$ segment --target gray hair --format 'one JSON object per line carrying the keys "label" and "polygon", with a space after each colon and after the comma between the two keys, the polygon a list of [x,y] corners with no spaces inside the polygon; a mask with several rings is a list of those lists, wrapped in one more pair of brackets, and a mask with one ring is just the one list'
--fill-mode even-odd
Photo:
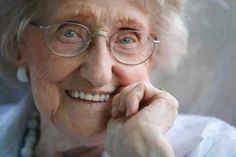
{"label": "gray hair", "polygon": [[[159,20],[156,20],[156,25],[160,24],[159,28],[155,28],[159,33],[159,39],[161,43],[158,49],[157,61],[157,65],[162,68],[169,69],[175,69],[178,64],[180,59],[186,54],[187,36],[187,31],[183,21],[181,13],[182,13],[184,0],[143,0],[145,6],[149,6],[148,11],[151,7],[153,16],[155,22],[155,20],[157,13],[161,15]],[[1,18],[0,27],[0,73],[3,73],[5,75],[10,75],[12,76],[14,72],[10,72],[5,69],[14,69],[12,63],[15,60],[19,57],[18,47],[21,41],[21,35],[25,28],[34,17],[37,13],[40,2],[40,0],[0,0],[0,20]]]}
{"label": "gray hair", "polygon": [[0,20],[1,18],[0,27],[0,73],[11,77],[15,77],[16,76],[12,76],[15,70],[12,64],[13,61],[19,57],[18,50],[18,46],[20,42],[21,35],[25,28],[31,20],[33,17],[37,7],[39,0],[1,0],[0,3]]}

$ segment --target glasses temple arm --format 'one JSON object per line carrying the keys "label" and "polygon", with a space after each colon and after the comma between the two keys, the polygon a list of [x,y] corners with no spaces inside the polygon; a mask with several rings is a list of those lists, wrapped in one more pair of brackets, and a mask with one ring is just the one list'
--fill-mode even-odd
{"label": "glasses temple arm", "polygon": [[40,25],[35,21],[31,21],[30,23],[31,25],[39,28],[43,30],[45,30],[49,27]]}

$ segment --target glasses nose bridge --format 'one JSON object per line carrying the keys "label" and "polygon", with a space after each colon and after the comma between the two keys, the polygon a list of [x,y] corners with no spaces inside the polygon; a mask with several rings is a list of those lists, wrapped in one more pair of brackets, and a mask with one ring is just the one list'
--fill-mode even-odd
{"label": "glasses nose bridge", "polygon": [[109,46],[109,39],[108,32],[106,31],[98,31],[92,34],[91,35],[91,40],[92,42],[96,42],[97,39],[96,38],[100,37],[104,37],[105,39],[105,44],[107,49],[111,54]]}
{"label": "glasses nose bridge", "polygon": [[110,38],[108,38],[108,32],[104,31],[98,31],[96,32],[91,35],[93,39],[94,38],[97,36],[99,37],[103,37],[107,40],[106,41]]}

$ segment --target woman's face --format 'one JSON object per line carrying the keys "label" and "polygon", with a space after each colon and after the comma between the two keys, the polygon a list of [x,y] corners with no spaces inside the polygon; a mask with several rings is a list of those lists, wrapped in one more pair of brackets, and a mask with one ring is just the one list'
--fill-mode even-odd
{"label": "woman's face", "polygon": [[[105,131],[107,123],[110,117],[111,105],[111,98],[120,88],[136,82],[140,80],[149,80],[148,74],[150,67],[150,60],[140,65],[132,66],[124,65],[114,60],[109,52],[106,43],[106,39],[102,36],[97,36],[95,42],[89,46],[87,50],[80,55],[68,58],[55,55],[47,48],[44,37],[44,32],[38,28],[29,25],[23,35],[23,45],[21,49],[21,54],[29,70],[32,89],[36,105],[42,115],[45,116],[56,125],[66,131],[70,134],[82,140],[99,140],[103,135]],[[86,26],[93,32],[102,31],[108,33],[115,32],[126,28],[143,31],[150,34],[149,18],[141,6],[130,0],[121,0],[117,1],[103,0],[69,0],[65,1],[51,0],[47,1],[48,11],[43,10],[47,16],[40,17],[37,22],[43,25],[65,21],[77,21]],[[83,100],[75,96],[84,94],[95,100]],[[103,101],[103,96],[110,97],[108,101]],[[102,99],[99,102],[95,99]]]}

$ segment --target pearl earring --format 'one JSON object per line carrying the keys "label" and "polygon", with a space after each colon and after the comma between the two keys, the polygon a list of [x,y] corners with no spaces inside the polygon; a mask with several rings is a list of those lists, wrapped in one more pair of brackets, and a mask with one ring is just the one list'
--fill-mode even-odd
{"label": "pearl earring", "polygon": [[25,66],[20,66],[17,70],[17,78],[20,82],[25,83],[29,82],[29,80],[26,73],[26,69]]}

